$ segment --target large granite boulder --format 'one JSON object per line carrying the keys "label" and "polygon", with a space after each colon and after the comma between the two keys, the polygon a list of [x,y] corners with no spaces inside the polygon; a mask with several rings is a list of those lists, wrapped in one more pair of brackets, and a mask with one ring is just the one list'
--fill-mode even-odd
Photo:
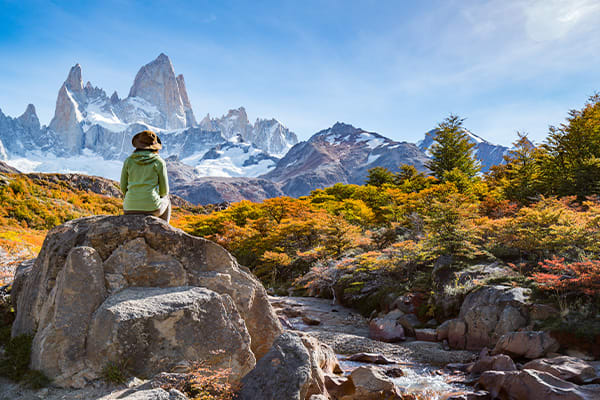
{"label": "large granite boulder", "polygon": [[512,357],[524,357],[529,359],[533,359],[542,357],[549,353],[558,351],[560,345],[555,339],[551,337],[549,333],[542,331],[520,331],[504,334],[498,341],[493,352],[495,354],[506,354]]}
{"label": "large granite boulder", "polygon": [[[225,359],[235,367],[234,375],[241,376],[253,367],[255,360],[265,355],[281,331],[281,327],[261,284],[224,249],[215,243],[189,235],[154,217],[130,215],[89,217],[68,222],[51,230],[33,267],[20,269],[13,286],[17,312],[12,334],[35,334],[32,352],[32,364],[64,386],[79,386],[98,375],[98,364],[95,353],[110,347],[117,354],[143,356],[141,349],[149,343],[161,343],[164,349],[151,348],[167,358],[160,363],[149,362],[159,368],[187,359],[220,365]],[[127,336],[138,339],[127,348],[116,343]],[[221,357],[197,357],[203,349],[216,352]],[[135,359],[140,367],[150,358]],[[125,326],[135,327],[136,332],[126,332]]]}
{"label": "large granite boulder", "polygon": [[196,287],[171,287],[167,288],[128,288],[108,298],[96,311],[89,326],[86,363],[92,371],[100,371],[108,360],[131,360],[129,367],[141,376],[151,376],[162,371],[168,371],[175,360],[203,363],[217,369],[231,368],[233,381],[237,381],[254,367],[256,360],[250,349],[250,338],[243,320],[228,295],[220,295],[208,289]]}
{"label": "large granite boulder", "polygon": [[319,365],[326,365],[326,356],[316,354],[317,346],[308,335],[286,332],[277,339],[268,354],[258,361],[255,368],[242,379],[242,387],[239,393],[240,400],[308,400],[312,395],[326,394],[325,377]]}
{"label": "large granite boulder", "polygon": [[507,333],[516,331],[527,326],[529,321],[528,306],[528,289],[511,287],[499,285],[485,286],[467,295],[461,306],[458,321],[454,323],[455,332],[452,332],[452,325],[449,334],[450,346],[456,348],[465,348],[471,350],[477,350],[487,347],[493,347],[501,336]]}

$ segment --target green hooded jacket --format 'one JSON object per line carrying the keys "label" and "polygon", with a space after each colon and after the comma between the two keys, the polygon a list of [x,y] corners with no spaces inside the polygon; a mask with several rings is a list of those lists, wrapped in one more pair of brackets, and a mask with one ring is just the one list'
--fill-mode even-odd
{"label": "green hooded jacket", "polygon": [[120,183],[121,189],[124,194],[124,198],[123,209],[129,211],[154,211],[160,208],[161,202],[161,197],[168,196],[169,190],[166,163],[158,154],[150,151],[136,151],[124,161]]}

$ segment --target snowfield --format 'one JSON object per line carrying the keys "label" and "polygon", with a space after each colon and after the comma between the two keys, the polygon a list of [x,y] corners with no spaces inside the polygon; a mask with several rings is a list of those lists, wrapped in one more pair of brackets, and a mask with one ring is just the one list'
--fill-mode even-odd
{"label": "snowfield", "polygon": [[100,156],[86,149],[81,155],[65,158],[56,156],[50,153],[33,152],[26,158],[15,158],[6,160],[5,163],[25,173],[35,172],[54,173],[76,173],[99,176],[119,181],[122,165],[122,161],[118,160],[106,160]]}

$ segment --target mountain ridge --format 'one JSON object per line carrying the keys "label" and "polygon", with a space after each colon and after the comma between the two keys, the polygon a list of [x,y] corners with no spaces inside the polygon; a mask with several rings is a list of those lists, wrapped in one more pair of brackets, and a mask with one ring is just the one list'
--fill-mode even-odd
{"label": "mountain ridge", "polygon": [[[370,168],[383,167],[395,172],[405,163],[424,171],[435,130],[428,131],[418,144],[399,141],[340,121],[299,143],[297,136],[276,118],[257,118],[250,123],[245,107],[234,108],[214,119],[208,114],[197,123],[182,74],[177,74],[170,59],[162,52],[158,57],[140,68],[126,98],[120,98],[115,90],[109,98],[105,91],[88,81],[84,85],[82,66],[76,63],[70,70],[57,95],[55,114],[47,127],[41,125],[34,106],[29,104],[21,116],[15,118],[4,115],[0,109],[0,159],[24,171],[83,173],[118,179],[122,161],[131,153],[130,138],[142,129],[153,129],[159,134],[164,146],[161,153],[164,158],[175,157],[178,163],[186,166],[177,186],[192,198],[200,200],[203,188],[213,190],[216,186],[225,193],[236,193],[231,199],[240,199],[239,193],[247,193],[248,197],[257,200],[275,193],[297,196],[308,195],[310,191],[339,183],[363,184]],[[503,162],[502,156],[508,151],[507,147],[495,145],[466,130],[477,147],[476,156],[481,160],[484,172],[490,166]],[[245,181],[248,191],[241,187]]]}

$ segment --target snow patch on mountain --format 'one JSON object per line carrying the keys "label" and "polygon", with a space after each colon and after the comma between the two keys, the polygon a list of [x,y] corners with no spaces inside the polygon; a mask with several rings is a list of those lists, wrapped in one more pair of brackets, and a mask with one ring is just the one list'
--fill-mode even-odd
{"label": "snow patch on mountain", "polygon": [[4,161],[9,165],[25,173],[34,172],[73,173],[77,173],[100,176],[118,181],[120,178],[121,170],[123,163],[118,160],[106,160],[101,156],[86,149],[80,155],[68,157],[58,157],[51,153],[43,153],[36,151],[29,153],[27,157],[14,158]]}
{"label": "snow patch on mountain", "polygon": [[[255,177],[265,174],[275,167],[278,158],[271,156],[250,144],[237,141],[239,142],[230,142],[212,149],[203,156],[195,165],[195,169],[199,176],[232,177]],[[191,158],[182,159],[183,163],[194,165]]]}

